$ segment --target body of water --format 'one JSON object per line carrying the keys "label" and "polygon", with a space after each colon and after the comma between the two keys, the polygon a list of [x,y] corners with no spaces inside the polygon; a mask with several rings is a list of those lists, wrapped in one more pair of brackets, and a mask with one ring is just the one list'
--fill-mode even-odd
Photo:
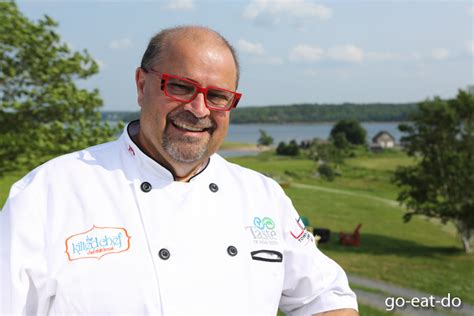
{"label": "body of water", "polygon": [[[259,130],[261,129],[274,138],[274,146],[282,141],[287,142],[294,139],[298,142],[305,140],[310,140],[314,138],[327,139],[331,130],[335,123],[313,123],[309,124],[231,124],[225,141],[256,144],[260,135]],[[369,143],[371,143],[374,136],[381,131],[388,131],[398,142],[402,136],[398,128],[399,122],[366,122],[361,125],[366,129]]]}

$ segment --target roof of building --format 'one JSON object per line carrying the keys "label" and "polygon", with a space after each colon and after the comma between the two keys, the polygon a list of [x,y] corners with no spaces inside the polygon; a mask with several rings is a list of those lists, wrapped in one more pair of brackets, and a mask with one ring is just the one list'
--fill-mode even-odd
{"label": "roof of building", "polygon": [[377,141],[380,137],[385,135],[389,137],[395,142],[395,138],[390,133],[386,131],[382,131],[378,132],[372,139],[372,142],[376,143]]}

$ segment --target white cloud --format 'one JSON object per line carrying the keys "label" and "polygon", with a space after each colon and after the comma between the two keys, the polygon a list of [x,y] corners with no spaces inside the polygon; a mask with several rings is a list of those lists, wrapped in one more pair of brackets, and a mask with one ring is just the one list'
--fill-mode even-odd
{"label": "white cloud", "polygon": [[112,49],[126,49],[131,47],[132,46],[132,42],[130,38],[121,38],[123,39],[113,40],[114,41],[110,42],[109,47]]}
{"label": "white cloud", "polygon": [[366,59],[369,61],[383,62],[388,61],[405,62],[414,61],[419,61],[423,59],[423,57],[417,52],[403,53],[381,52],[371,51],[364,54],[364,59]]}
{"label": "white cloud", "polygon": [[300,61],[315,62],[320,61],[323,57],[324,53],[323,49],[320,48],[302,44],[295,47],[290,51],[289,58],[292,61]]}
{"label": "white cloud", "polygon": [[364,58],[364,54],[363,50],[353,45],[346,45],[342,46],[336,46],[329,48],[327,54],[329,58],[339,61],[352,62],[361,62]]}
{"label": "white cloud", "polygon": [[174,10],[192,10],[195,8],[194,4],[194,0],[170,0],[166,6],[167,9]]}
{"label": "white cloud", "polygon": [[449,50],[445,48],[436,48],[431,51],[431,55],[433,59],[440,60],[444,60],[448,58],[450,53],[449,54]]}
{"label": "white cloud", "polygon": [[320,4],[316,4],[310,0],[252,0],[245,9],[243,14],[244,18],[252,20],[266,21],[270,20],[274,24],[284,21],[300,23],[304,20],[312,20],[314,19],[325,20],[330,18],[332,14],[332,10],[328,7]]}
{"label": "white cloud", "polygon": [[260,43],[253,43],[242,39],[240,40],[239,40],[237,44],[238,48],[244,52],[253,55],[262,56],[266,53],[265,52],[263,45]]}
{"label": "white cloud", "polygon": [[466,46],[468,51],[469,51],[470,54],[474,55],[474,40],[469,41],[471,42],[466,42]]}
{"label": "white cloud", "polygon": [[[312,63],[329,60],[333,61],[351,63],[360,63],[365,61],[370,62],[414,62],[421,61],[428,58],[442,60],[452,56],[453,53],[444,48],[434,49],[431,53],[431,55],[424,56],[417,52],[399,52],[377,51],[372,51],[366,52],[361,48],[351,44],[332,46],[328,48],[322,48],[305,44],[301,44],[292,48],[289,53],[289,60],[293,62],[303,62]],[[474,40],[471,42],[466,42],[466,47],[473,56],[474,54]]]}
{"label": "white cloud", "polygon": [[283,64],[283,59],[279,57],[269,56],[266,52],[262,43],[256,42],[257,43],[247,41],[247,40],[242,39],[238,41],[237,46],[241,51],[254,57],[249,62],[260,64],[279,65]]}

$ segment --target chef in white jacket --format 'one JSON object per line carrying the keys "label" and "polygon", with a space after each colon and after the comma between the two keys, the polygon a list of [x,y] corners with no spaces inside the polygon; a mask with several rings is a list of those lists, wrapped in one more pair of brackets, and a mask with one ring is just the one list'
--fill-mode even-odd
{"label": "chef in white jacket", "polygon": [[224,140],[228,127],[230,110],[235,108],[241,96],[236,90],[239,76],[239,69],[234,50],[224,38],[214,31],[203,27],[186,26],[164,30],[152,38],[135,75],[138,100],[141,110],[140,120],[128,124],[118,140],[56,158],[35,169],[13,186],[4,209],[0,214],[0,314],[83,315],[276,315],[278,307],[288,315],[358,315],[356,299],[341,268],[317,249],[311,234],[306,231],[291,202],[276,182],[254,171],[229,163],[215,153]]}

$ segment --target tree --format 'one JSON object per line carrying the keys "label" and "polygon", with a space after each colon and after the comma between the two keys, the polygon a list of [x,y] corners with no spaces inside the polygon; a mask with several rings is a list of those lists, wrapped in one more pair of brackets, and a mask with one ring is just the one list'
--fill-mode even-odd
{"label": "tree", "polygon": [[409,210],[404,216],[405,221],[409,221],[413,215],[423,215],[440,219],[444,223],[450,221],[454,223],[461,238],[465,252],[471,252],[470,243],[473,236],[474,226],[474,96],[460,90],[456,99],[446,101],[438,98],[421,103],[417,112],[412,116],[412,124],[403,124],[398,127],[402,132],[408,134],[401,139],[409,156],[415,157],[417,163],[412,166],[398,168],[393,181],[401,187],[398,200],[407,206]]}
{"label": "tree", "polygon": [[318,172],[320,176],[328,181],[333,181],[335,177],[335,174],[331,166],[327,163],[322,163],[318,168]]}
{"label": "tree", "polygon": [[286,144],[285,142],[280,142],[276,150],[277,155],[295,156],[299,155],[299,148],[295,140],[292,140],[288,143],[290,144]]}
{"label": "tree", "polygon": [[36,22],[29,21],[19,10],[14,2],[0,2],[0,175],[6,171],[32,167],[62,153],[79,149],[111,139],[116,134],[118,129],[101,122],[101,115],[98,109],[103,104],[97,89],[90,91],[76,87],[76,81],[88,78],[98,72],[98,65],[87,51],[79,52],[72,52],[66,43],[62,42],[55,30],[57,23],[47,15]]}
{"label": "tree", "polygon": [[258,140],[258,145],[261,146],[269,146],[273,144],[273,137],[266,133],[264,130],[260,129],[259,128],[260,136]]}
{"label": "tree", "polygon": [[335,134],[332,138],[333,143],[335,147],[342,151],[345,151],[350,148],[349,147],[350,143],[347,141],[345,133],[341,132],[337,132],[339,133],[335,133]]}
{"label": "tree", "polygon": [[358,121],[354,120],[341,120],[336,123],[331,130],[330,135],[332,139],[335,139],[337,134],[343,134],[348,142],[354,145],[364,145],[366,142],[367,133],[365,129],[361,125]]}
{"label": "tree", "polygon": [[334,164],[336,168],[343,163],[346,155],[345,151],[340,149],[331,141],[329,142],[320,140],[316,138],[312,140],[312,144],[309,149],[309,156],[317,162],[318,166],[323,164],[330,163]]}

